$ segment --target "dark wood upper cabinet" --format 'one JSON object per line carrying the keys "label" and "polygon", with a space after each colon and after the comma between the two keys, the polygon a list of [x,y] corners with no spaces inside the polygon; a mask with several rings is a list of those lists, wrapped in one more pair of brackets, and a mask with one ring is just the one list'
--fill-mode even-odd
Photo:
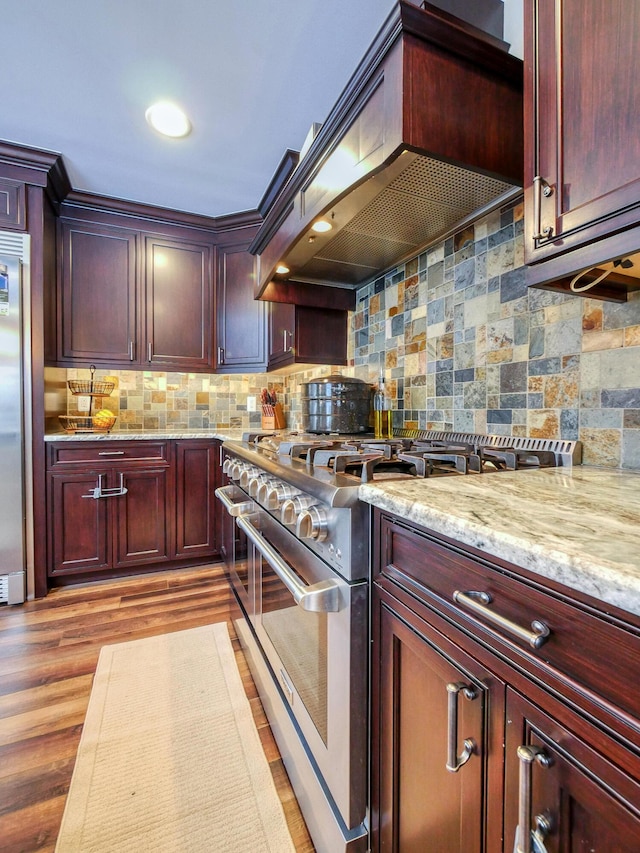
{"label": "dark wood upper cabinet", "polygon": [[616,259],[636,254],[640,248],[640,65],[637,48],[640,41],[640,7],[635,0],[617,0],[608,4],[593,0],[525,0],[525,256],[530,284],[568,292],[572,278],[583,270],[590,270],[573,287],[586,286],[608,268],[613,270],[600,284],[583,292],[587,296],[625,300],[628,291],[640,288],[640,259],[633,259],[633,268],[602,266]]}
{"label": "dark wood upper cabinet", "polygon": [[256,259],[247,249],[256,228],[251,228],[236,236],[234,242],[220,245],[218,249],[218,271],[216,283],[216,372],[260,372],[266,369],[266,303],[254,300]]}
{"label": "dark wood upper cabinet", "polygon": [[68,359],[96,362],[116,362],[129,366],[136,357],[139,303],[137,265],[137,235],[129,230],[106,225],[62,221],[60,225],[60,276],[58,315],[59,319],[57,359],[62,362]]}
{"label": "dark wood upper cabinet", "polygon": [[348,311],[273,302],[268,304],[269,349],[268,368],[270,370],[301,364],[320,364],[343,365],[347,364]]}
{"label": "dark wood upper cabinet", "polygon": [[56,361],[62,365],[88,361],[98,365],[124,368],[143,366],[160,370],[209,371],[213,368],[213,271],[215,250],[213,240],[196,240],[191,236],[153,234],[141,232],[134,221],[127,227],[102,222],[99,217],[80,219],[60,219],[59,230],[58,316]]}
{"label": "dark wood upper cabinet", "polygon": [[153,367],[189,371],[209,368],[212,364],[213,249],[212,245],[192,243],[147,236],[145,240],[145,333],[142,343],[146,345],[146,352],[139,353],[141,362],[145,360]]}

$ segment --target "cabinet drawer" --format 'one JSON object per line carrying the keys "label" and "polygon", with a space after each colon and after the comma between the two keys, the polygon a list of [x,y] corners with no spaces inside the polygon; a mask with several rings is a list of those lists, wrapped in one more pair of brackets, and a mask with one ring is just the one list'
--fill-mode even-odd
{"label": "cabinet drawer", "polygon": [[[522,576],[517,568],[468,553],[462,548],[442,544],[424,532],[409,528],[381,515],[379,528],[381,551],[379,572],[441,612],[486,646],[513,660],[523,669],[546,683],[552,679],[559,688],[576,696],[584,694],[590,701],[602,698],[633,717],[632,726],[640,727],[640,693],[635,689],[640,675],[640,626],[632,615],[627,622],[619,610],[613,617],[594,600],[575,596],[565,587],[560,591]],[[523,632],[536,636],[535,621],[548,627],[549,634],[537,649],[531,646]],[[485,593],[491,598],[482,611],[473,606],[478,597],[453,598],[455,591]]]}
{"label": "cabinet drawer", "polygon": [[50,468],[65,465],[95,463],[107,464],[127,461],[144,463],[151,462],[169,462],[168,441],[135,440],[131,441],[102,441],[98,442],[56,442],[48,445],[48,463]]}

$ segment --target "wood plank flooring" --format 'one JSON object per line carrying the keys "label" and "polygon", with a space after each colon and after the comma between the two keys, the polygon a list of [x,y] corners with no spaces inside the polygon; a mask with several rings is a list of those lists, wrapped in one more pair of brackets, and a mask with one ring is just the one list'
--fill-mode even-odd
{"label": "wood plank flooring", "polygon": [[227,621],[243,683],[298,853],[310,853],[314,850],[233,627],[232,619],[238,607],[220,565],[208,567],[144,575],[133,578],[55,589],[47,598],[14,607],[0,607],[0,853],[27,853],[54,850],[100,649],[105,644],[126,641],[222,621]]}

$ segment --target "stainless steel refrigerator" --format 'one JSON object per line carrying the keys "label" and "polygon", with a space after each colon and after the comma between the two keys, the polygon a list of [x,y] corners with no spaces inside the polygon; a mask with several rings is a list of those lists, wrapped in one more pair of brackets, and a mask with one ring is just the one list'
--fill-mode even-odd
{"label": "stainless steel refrigerator", "polygon": [[0,232],[0,604],[16,604],[25,600],[27,567],[27,554],[29,547],[27,501],[28,497],[27,480],[28,465],[26,450],[26,434],[30,435],[30,415],[28,425],[26,415],[30,411],[29,394],[25,392],[30,386],[30,348],[24,344],[28,339],[28,236],[9,232]]}

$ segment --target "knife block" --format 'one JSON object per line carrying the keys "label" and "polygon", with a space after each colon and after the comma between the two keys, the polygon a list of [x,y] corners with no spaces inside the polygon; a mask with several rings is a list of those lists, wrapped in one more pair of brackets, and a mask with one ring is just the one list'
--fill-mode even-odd
{"label": "knife block", "polygon": [[271,430],[284,429],[286,426],[286,422],[283,410],[280,403],[276,403],[273,405],[262,404],[262,420],[261,425],[263,430]]}

